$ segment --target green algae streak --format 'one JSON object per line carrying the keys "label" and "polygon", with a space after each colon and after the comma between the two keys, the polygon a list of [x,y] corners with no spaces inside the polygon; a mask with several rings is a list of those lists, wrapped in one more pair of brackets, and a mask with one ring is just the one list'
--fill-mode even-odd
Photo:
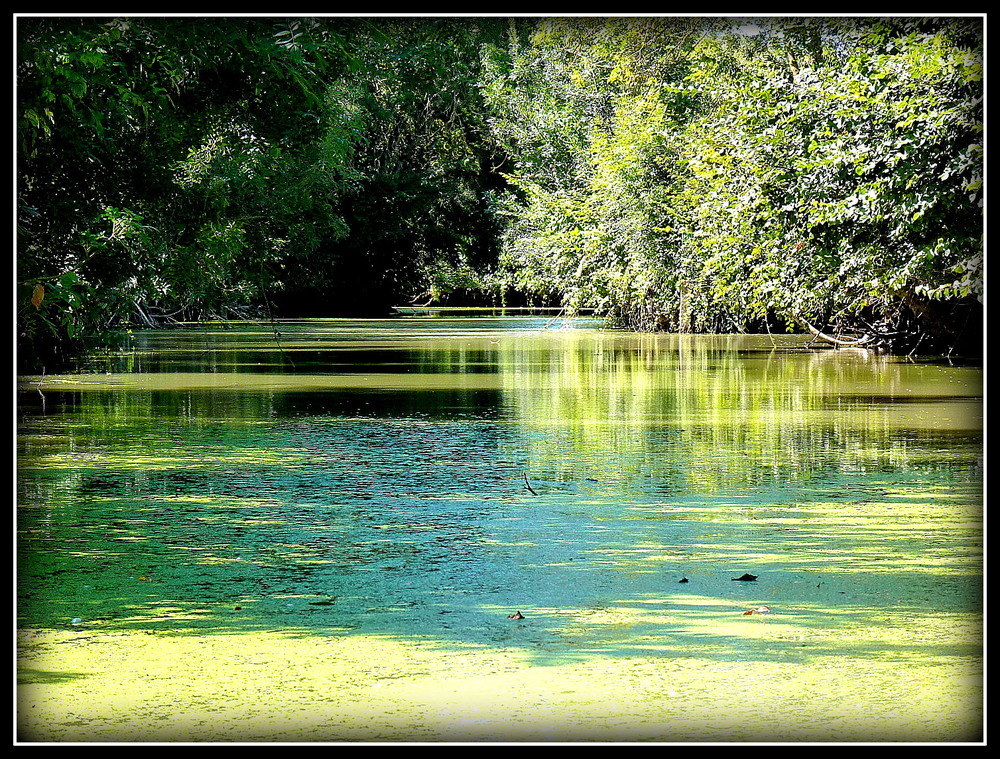
{"label": "green algae streak", "polygon": [[409,317],[386,320],[331,320],[203,325],[137,333],[127,351],[93,357],[73,375],[20,378],[18,446],[18,740],[24,742],[387,742],[399,741],[832,742],[978,742],[983,738],[982,371],[976,367],[810,348],[803,337],[650,335],[610,331],[587,319]]}

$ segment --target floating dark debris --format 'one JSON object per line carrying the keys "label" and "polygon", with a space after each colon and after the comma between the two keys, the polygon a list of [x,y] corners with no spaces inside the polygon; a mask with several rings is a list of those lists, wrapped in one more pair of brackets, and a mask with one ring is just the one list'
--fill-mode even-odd
{"label": "floating dark debris", "polygon": [[515,613],[508,615],[508,619],[511,619],[520,620],[525,618],[521,613],[520,611],[516,611]]}
{"label": "floating dark debris", "polygon": [[733,581],[756,581],[758,578],[758,576],[746,573],[741,576],[737,578],[732,578]]}
{"label": "floating dark debris", "polygon": [[682,583],[687,583],[689,582],[688,578],[684,577],[683,577],[677,582]]}

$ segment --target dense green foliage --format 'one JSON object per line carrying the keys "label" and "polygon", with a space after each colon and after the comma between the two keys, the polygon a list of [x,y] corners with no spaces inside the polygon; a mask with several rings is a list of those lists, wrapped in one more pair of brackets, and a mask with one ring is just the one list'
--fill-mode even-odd
{"label": "dense green foliage", "polygon": [[956,340],[954,308],[982,298],[982,64],[978,20],[877,22],[763,20],[736,30],[731,20],[555,21],[542,24],[526,45],[511,45],[508,78],[495,77],[491,99],[517,165],[512,181],[522,192],[511,206],[504,250],[508,271],[522,287],[558,296],[569,305],[596,305],[633,327],[705,331],[749,330],[777,324],[865,331],[871,344],[911,349],[925,336]]}
{"label": "dense green foliage", "polygon": [[17,18],[17,316],[21,368],[48,368],[106,329],[173,318],[384,313],[395,302],[465,296],[486,301],[517,298],[598,310],[633,328],[740,332],[783,327],[851,331],[892,350],[953,349],[964,321],[977,322],[983,291],[982,19],[759,20],[741,27],[732,19],[45,18]]}
{"label": "dense green foliage", "polygon": [[443,279],[446,283],[496,257],[494,228],[483,195],[497,179],[477,97],[479,25],[412,21],[236,19],[25,19],[19,22],[18,306],[20,347],[25,360],[51,362],[79,337],[128,320],[147,325],[160,319],[242,315],[251,307],[313,314],[381,309]]}

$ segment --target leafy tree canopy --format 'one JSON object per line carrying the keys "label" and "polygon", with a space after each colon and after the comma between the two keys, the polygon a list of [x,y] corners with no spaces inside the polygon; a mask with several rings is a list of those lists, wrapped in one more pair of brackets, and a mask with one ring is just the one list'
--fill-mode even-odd
{"label": "leafy tree canopy", "polygon": [[629,328],[707,331],[804,329],[895,351],[955,349],[963,326],[981,319],[983,276],[982,20],[978,18],[373,18],[23,17],[17,19],[17,298],[19,355],[23,369],[53,366],[111,327],[214,316],[384,313],[392,303],[414,299],[531,300],[597,310]]}

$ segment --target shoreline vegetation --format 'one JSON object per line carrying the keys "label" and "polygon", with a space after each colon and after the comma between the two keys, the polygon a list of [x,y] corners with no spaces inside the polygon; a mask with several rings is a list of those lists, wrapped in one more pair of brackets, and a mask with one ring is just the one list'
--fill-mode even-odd
{"label": "shoreline vegetation", "polygon": [[387,315],[397,306],[550,307],[568,314],[593,313],[626,330],[692,333],[803,333],[832,344],[902,355],[981,356],[983,335],[983,17],[971,14],[939,17],[623,17],[619,18],[473,17],[17,17],[17,368],[20,373],[53,372],[122,331],[192,320]]}

